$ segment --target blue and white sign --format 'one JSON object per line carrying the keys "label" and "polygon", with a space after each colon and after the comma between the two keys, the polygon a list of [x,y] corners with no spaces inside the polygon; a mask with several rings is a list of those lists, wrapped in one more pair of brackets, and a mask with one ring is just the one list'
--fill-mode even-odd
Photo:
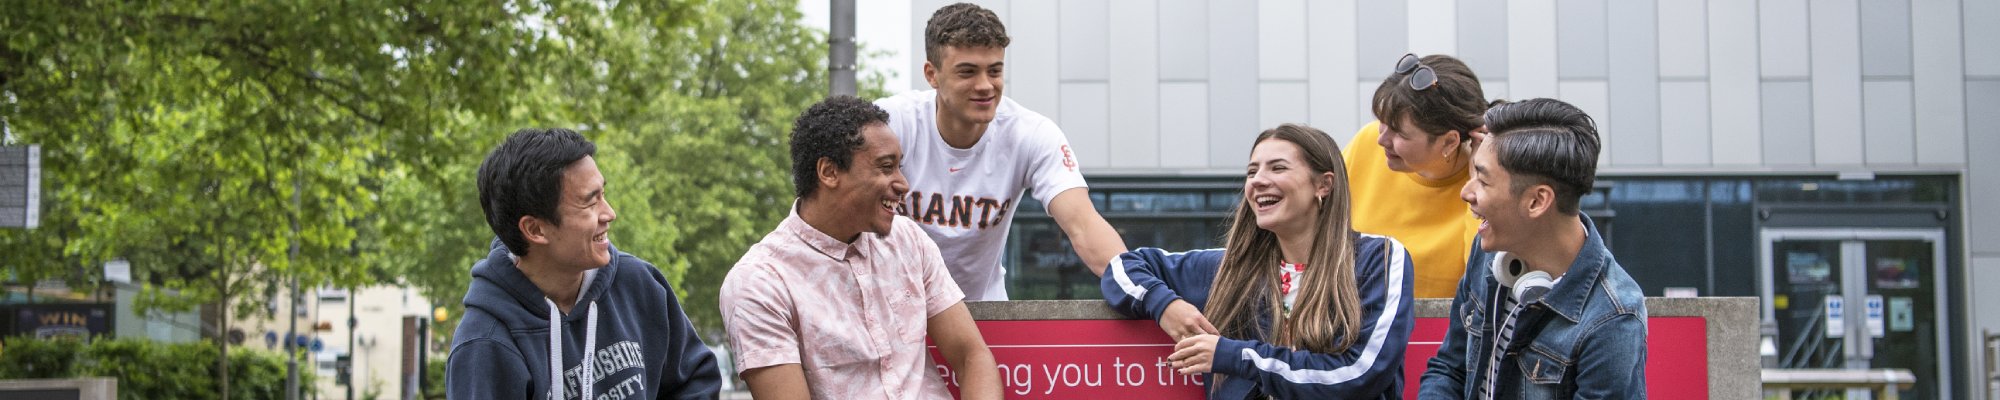
{"label": "blue and white sign", "polygon": [[1829,338],[1839,338],[1844,337],[1845,329],[1844,319],[1845,314],[1843,309],[1844,303],[1844,299],[1839,295],[1835,294],[1825,296],[1824,304],[1825,328],[1826,326],[1825,336]]}
{"label": "blue and white sign", "polygon": [[1884,300],[1881,295],[1868,295],[1865,300],[1865,314],[1867,327],[1872,337],[1877,338],[1881,338],[1885,335]]}

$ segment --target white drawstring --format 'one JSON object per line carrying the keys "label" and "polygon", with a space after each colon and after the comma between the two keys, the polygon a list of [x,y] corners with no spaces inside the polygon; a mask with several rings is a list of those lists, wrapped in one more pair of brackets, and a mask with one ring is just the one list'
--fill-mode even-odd
{"label": "white drawstring", "polygon": [[553,301],[545,298],[545,301],[549,307],[549,350],[550,388],[549,399],[554,400],[565,400],[563,396],[565,383],[562,379],[563,371],[561,337],[562,328],[559,309]]}
{"label": "white drawstring", "polygon": [[595,350],[595,340],[597,336],[597,318],[598,314],[593,300],[588,306],[587,333],[585,348],[585,356],[581,361],[582,365],[582,395],[581,400],[593,400],[595,376],[594,362]]}
{"label": "white drawstring", "polygon": [[[551,388],[550,396],[551,400],[565,400],[564,391],[566,384],[562,378],[564,370],[562,360],[562,333],[561,313],[553,301],[545,298],[545,302],[549,305],[550,325],[549,336]],[[594,389],[591,384],[595,381],[594,358],[595,340],[597,336],[598,314],[593,300],[588,306],[586,339],[579,380],[581,399],[588,400],[592,398]]]}

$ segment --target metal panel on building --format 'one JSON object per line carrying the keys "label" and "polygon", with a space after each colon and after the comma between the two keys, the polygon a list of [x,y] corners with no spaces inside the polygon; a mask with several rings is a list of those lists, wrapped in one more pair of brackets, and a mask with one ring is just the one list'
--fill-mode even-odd
{"label": "metal panel on building", "polygon": [[1108,103],[1107,108],[1109,127],[1106,136],[1113,149],[1105,164],[1117,168],[1159,168],[1159,151],[1133,151],[1132,149],[1157,149],[1161,138],[1159,121],[1161,76],[1159,12],[1157,3],[1145,0],[1112,0],[1109,7],[1121,11],[1109,14],[1108,31],[1110,41],[1119,45],[1109,46],[1108,67],[1115,72],[1108,76]]}
{"label": "metal panel on building", "polygon": [[1610,115],[1618,120],[1619,130],[1605,132],[1607,148],[1615,166],[1641,166],[1660,164],[1660,99],[1655,1],[1649,0],[1608,2],[1607,9],[1609,17],[1610,69],[1609,73]]}
{"label": "metal panel on building", "polygon": [[1707,42],[1709,54],[1709,82],[1712,165],[1755,165],[1761,162],[1762,138],[1759,88],[1758,41],[1746,39],[1758,36],[1757,4],[1750,2],[1718,1],[1707,4]]}
{"label": "metal panel on building", "polygon": [[1662,164],[1704,166],[1710,164],[1712,136],[1710,132],[1708,83],[1700,81],[1670,81],[1660,83],[1661,122],[1659,147]]}
{"label": "metal panel on building", "polygon": [[1823,166],[1858,165],[1863,163],[1862,115],[1860,70],[1858,6],[1856,0],[1825,0],[1812,2],[1809,6],[1811,41],[1810,47],[1811,55],[1815,164]]}
{"label": "metal panel on building", "polygon": [[1866,162],[1870,165],[1882,165],[1911,164],[1915,162],[1912,85],[1908,80],[1863,81],[1863,111],[1865,154]]}

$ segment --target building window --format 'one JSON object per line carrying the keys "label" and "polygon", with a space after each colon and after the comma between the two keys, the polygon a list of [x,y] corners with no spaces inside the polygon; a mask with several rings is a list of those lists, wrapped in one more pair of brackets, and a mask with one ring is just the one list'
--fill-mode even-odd
{"label": "building window", "polygon": [[[1759,209],[1775,206],[1842,207],[1923,206],[1953,207],[1956,178],[1946,176],[1888,176],[1867,180],[1791,177],[1600,177],[1597,186],[1580,201],[1580,208],[1594,220],[1621,265],[1639,282],[1648,296],[1663,296],[1665,288],[1692,288],[1703,296],[1757,296],[1757,230],[1760,225]],[[1092,178],[1092,199],[1098,210],[1121,235],[1128,247],[1157,247],[1174,251],[1222,247],[1230,211],[1240,199],[1242,179],[1234,176]],[[1099,281],[1083,267],[1060,228],[1032,196],[1023,196],[1003,259],[1010,296],[1015,299],[1100,299]]]}

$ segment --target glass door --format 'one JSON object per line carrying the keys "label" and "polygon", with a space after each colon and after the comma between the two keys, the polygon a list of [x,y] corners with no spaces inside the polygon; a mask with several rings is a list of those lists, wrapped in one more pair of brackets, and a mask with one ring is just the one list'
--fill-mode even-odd
{"label": "glass door", "polygon": [[1778,356],[1780,368],[1845,369],[1849,358],[1844,313],[1845,303],[1843,287],[1842,260],[1844,254],[1841,241],[1796,239],[1771,242],[1774,267],[1769,282],[1775,292],[1768,296],[1766,320],[1775,323],[1778,329]]}
{"label": "glass door", "polygon": [[[1902,399],[1939,399],[1950,375],[1940,353],[1947,338],[1945,329],[1937,323],[1946,320],[1941,304],[1943,236],[1940,230],[1848,229],[1767,229],[1763,230],[1765,321],[1777,328],[1778,368],[1812,368],[1857,369],[1886,368],[1907,369],[1918,378],[1917,384],[1899,394]],[[1865,390],[1804,393],[1801,398],[1869,399]]]}
{"label": "glass door", "polygon": [[1872,342],[1872,357],[1870,361],[1874,368],[1907,368],[1917,377],[1919,384],[1901,394],[1904,399],[1935,399],[1944,397],[1938,391],[1949,386],[1921,384],[1925,382],[1937,382],[1942,376],[1938,367],[1948,361],[1939,356],[1947,337],[1939,321],[1946,321],[1939,311],[1938,286],[1932,278],[1940,272],[1937,260],[1942,254],[1935,241],[1886,239],[1862,241],[1866,290],[1862,299],[1866,308],[1857,309],[1866,319],[1865,327]]}

